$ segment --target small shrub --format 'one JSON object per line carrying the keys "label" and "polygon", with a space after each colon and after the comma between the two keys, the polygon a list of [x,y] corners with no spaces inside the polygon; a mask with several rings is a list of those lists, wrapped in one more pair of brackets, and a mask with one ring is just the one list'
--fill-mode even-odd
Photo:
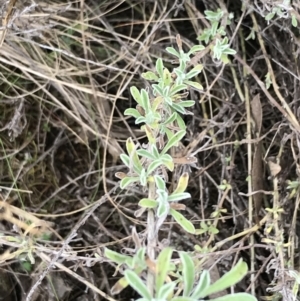
{"label": "small shrub", "polygon": [[[188,301],[201,300],[210,295],[228,288],[241,280],[248,272],[247,264],[241,260],[228,272],[215,283],[211,283],[209,271],[199,269],[200,264],[190,253],[178,251],[170,247],[165,247],[156,254],[158,247],[158,232],[168,216],[172,216],[177,223],[187,232],[193,234],[207,232],[216,234],[218,231],[213,225],[202,222],[200,230],[196,230],[192,222],[187,219],[180,211],[184,210],[184,205],[177,203],[190,197],[187,189],[189,177],[188,173],[182,174],[174,191],[169,192],[167,188],[168,174],[174,171],[174,159],[169,153],[170,149],[177,146],[186,134],[186,125],[181,115],[192,114],[188,109],[196,103],[192,100],[184,100],[191,88],[201,90],[203,86],[193,78],[201,73],[203,66],[199,64],[187,71],[191,57],[204,50],[206,46],[200,45],[193,46],[187,53],[182,48],[181,40],[179,36],[176,38],[178,49],[171,47],[165,48],[168,53],[175,56],[178,66],[171,71],[165,67],[161,58],[157,60],[155,70],[144,73],[143,77],[152,82],[150,91],[143,89],[139,90],[135,87],[131,87],[130,92],[137,104],[136,108],[126,109],[125,115],[135,117],[135,124],[140,124],[147,137],[148,143],[142,146],[135,144],[132,138],[128,138],[126,144],[127,154],[122,154],[121,159],[128,168],[129,172],[121,177],[120,187],[130,189],[130,185],[138,185],[148,192],[148,197],[140,200],[138,204],[141,208],[136,211],[136,217],[140,217],[146,211],[148,215],[147,223],[147,247],[142,247],[137,243],[134,255],[125,255],[105,248],[105,256],[118,265],[118,269],[124,276],[112,287],[111,294],[117,294],[129,285],[141,296],[140,301],[168,300],[177,301]],[[227,56],[236,53],[230,47],[223,27],[219,24],[222,15],[221,11],[213,12],[207,11],[206,15],[211,24],[211,28],[206,31],[198,38],[203,41],[211,48],[213,58],[228,63]],[[246,293],[236,293],[215,299],[215,301],[236,300],[256,300],[256,298]],[[186,163],[194,163],[197,159],[191,156]]]}

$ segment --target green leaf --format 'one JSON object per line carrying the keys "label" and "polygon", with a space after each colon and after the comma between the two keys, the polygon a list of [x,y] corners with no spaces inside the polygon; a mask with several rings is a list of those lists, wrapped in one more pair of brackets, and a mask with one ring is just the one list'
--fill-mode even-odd
{"label": "green leaf", "polygon": [[182,114],[186,114],[186,110],[180,105],[178,103],[174,103],[171,105],[173,109]]}
{"label": "green leaf", "polygon": [[137,154],[142,157],[144,157],[151,160],[155,160],[156,158],[153,154],[148,151],[144,149],[139,149],[138,151],[137,149]]}
{"label": "green leaf", "polygon": [[293,14],[292,15],[292,25],[293,27],[297,27],[298,23],[296,16]]}
{"label": "green leaf", "polygon": [[[167,136],[167,140],[170,140],[173,136],[174,135],[173,132],[166,127],[165,129],[164,129]],[[177,119],[179,116],[181,115],[177,115]]]}
{"label": "green leaf", "polygon": [[248,41],[250,39],[254,40],[255,38],[255,31],[252,27],[250,34],[246,37],[245,41]]}
{"label": "green leaf", "polygon": [[177,77],[176,82],[176,84],[182,84],[182,80],[185,78],[186,70],[185,72],[185,67],[186,67],[184,63],[181,62],[180,66],[176,68],[174,68],[173,72],[175,73]]}
{"label": "green leaf", "polygon": [[228,272],[219,279],[214,283],[204,290],[202,292],[199,297],[199,298],[203,298],[210,295],[224,290],[234,285],[244,278],[244,277],[247,273],[248,269],[247,265],[241,258],[236,265]]}
{"label": "green leaf", "polygon": [[186,130],[186,126],[184,121],[180,115],[178,113],[177,116],[176,120],[178,125],[180,129],[185,131]]}
{"label": "green leaf", "polygon": [[168,214],[170,207],[168,202],[164,201],[160,201],[158,205],[157,212],[157,217],[160,218],[168,215]]}
{"label": "green leaf", "polygon": [[195,232],[195,228],[193,224],[182,215],[182,214],[175,210],[171,208],[170,207],[170,212],[171,214],[179,225],[186,231],[189,233],[194,234]]}
{"label": "green leaf", "polygon": [[192,70],[187,73],[185,78],[188,79],[190,79],[198,75],[203,69],[203,65],[199,64],[200,65],[195,66]]}
{"label": "green leaf", "polygon": [[166,50],[167,52],[177,57],[178,58],[180,58],[180,55],[178,51],[177,51],[172,47],[167,47]]}
{"label": "green leaf", "polygon": [[120,157],[120,158],[124,164],[128,167],[132,167],[130,165],[130,160],[129,156],[125,154],[121,154]]}
{"label": "green leaf", "polygon": [[182,130],[179,131],[172,137],[171,138],[168,142],[167,144],[162,151],[161,154],[165,154],[171,147],[176,146],[177,146],[178,142],[182,140],[182,138],[186,135],[186,131]]}
{"label": "green leaf", "polygon": [[208,227],[206,223],[205,222],[205,221],[201,221],[200,225],[202,229],[206,229],[207,231]]}
{"label": "green leaf", "polygon": [[114,295],[118,294],[128,286],[128,281],[124,278],[126,277],[123,277],[121,278],[115,283],[111,289],[111,294]]}
{"label": "green leaf", "polygon": [[172,79],[170,71],[166,68],[165,68],[163,72],[163,82],[165,86],[169,86],[172,83],[173,79]]}
{"label": "green leaf", "polygon": [[269,20],[273,19],[274,15],[275,17],[275,12],[271,11],[273,12],[268,13],[265,17],[266,22],[267,21],[271,21]]}
{"label": "green leaf", "polygon": [[219,35],[224,36],[226,35],[226,30],[225,32],[224,26],[220,26],[217,32]]}
{"label": "green leaf", "polygon": [[166,184],[165,182],[160,176],[156,175],[154,177],[156,185],[159,189],[164,190],[166,189]]}
{"label": "green leaf", "polygon": [[152,150],[152,154],[154,155],[155,159],[157,159],[161,156],[160,155],[157,148],[155,144],[153,144],[151,148]]}
{"label": "green leaf", "polygon": [[152,174],[154,170],[155,171],[162,163],[163,162],[159,159],[157,160],[156,160],[150,163],[147,170],[147,174],[148,176]]}
{"label": "green leaf", "polygon": [[271,77],[269,72],[268,72],[265,77],[265,84],[267,89],[269,89],[272,83]]}
{"label": "green leaf", "polygon": [[160,77],[161,78],[163,78],[163,71],[164,67],[163,62],[161,58],[159,58],[158,60],[157,58],[156,65],[156,70]]}
{"label": "green leaf", "polygon": [[176,188],[174,192],[173,192],[174,194],[181,193],[185,191],[187,187],[189,179],[189,176],[187,172],[186,172],[184,173],[183,173],[180,177]]}
{"label": "green leaf", "polygon": [[229,59],[227,54],[222,54],[220,59],[225,65],[229,63]]}
{"label": "green leaf", "polygon": [[173,193],[168,197],[168,201],[171,202],[177,202],[191,197],[190,193],[184,192],[182,193]]}
{"label": "green leaf", "polygon": [[163,89],[163,94],[165,97],[166,99],[170,94],[170,86],[169,85],[165,85]]}
{"label": "green leaf", "polygon": [[150,109],[150,102],[148,92],[144,89],[141,90],[141,95],[142,105],[143,109],[147,112],[145,113],[148,113]]}
{"label": "green leaf", "polygon": [[125,116],[134,116],[132,117],[137,118],[141,116],[142,115],[138,112],[139,111],[133,108],[128,108],[130,109],[126,109],[124,113]]}
{"label": "green leaf", "polygon": [[156,123],[161,121],[161,117],[160,113],[151,111],[150,110],[147,114],[146,112],[146,122],[144,122],[152,126]]}
{"label": "green leaf", "polygon": [[183,278],[184,286],[183,296],[189,296],[193,287],[195,278],[195,272],[194,263],[191,257],[188,253],[184,252],[181,252],[179,253],[182,264],[182,274]]}
{"label": "green leaf", "polygon": [[226,184],[221,184],[220,186],[219,184],[219,189],[224,190],[222,191],[226,190],[227,186]]}
{"label": "green leaf", "polygon": [[132,260],[133,258],[127,255],[124,255],[111,250],[107,248],[105,248],[104,252],[104,256],[111,260],[112,261],[120,265],[120,264],[124,264],[128,259]]}
{"label": "green leaf", "polygon": [[207,232],[207,230],[201,229],[196,229],[195,231],[195,235],[199,235],[203,234]]}
{"label": "green leaf", "polygon": [[211,30],[207,28],[206,30],[205,28],[201,35],[197,37],[197,40],[202,41],[204,41],[206,45],[207,44],[208,44],[209,41],[211,36]]}
{"label": "green leaf", "polygon": [[139,180],[139,178],[137,177],[126,177],[122,179],[120,183],[120,188],[123,189],[124,189],[129,185],[135,182],[138,182]]}
{"label": "green leaf", "polygon": [[156,190],[157,194],[157,201],[160,202],[166,202],[167,204],[168,192],[165,190],[158,189]]}
{"label": "green leaf", "polygon": [[147,123],[147,121],[146,117],[142,116],[141,116],[137,118],[136,117],[135,124],[146,123]]}
{"label": "green leaf", "polygon": [[136,150],[136,146],[133,141],[132,138],[128,138],[126,142],[126,147],[128,154],[130,158],[133,163],[133,167],[135,168],[135,171],[139,173],[142,169],[142,165],[137,154]]}
{"label": "green leaf", "polygon": [[211,227],[210,225],[209,230],[212,234],[218,234],[219,232],[220,231],[216,228],[212,226]]}
{"label": "green leaf", "polygon": [[164,154],[160,156],[161,159],[165,161],[168,161],[173,162],[173,159],[171,155],[167,154]]}
{"label": "green leaf", "polygon": [[156,291],[159,292],[164,283],[166,279],[168,272],[170,269],[171,260],[173,252],[173,251],[171,248],[167,247],[163,249],[158,256],[157,261],[157,265],[156,283]]}
{"label": "green leaf", "polygon": [[222,56],[223,54],[230,55],[235,55],[236,54],[236,50],[230,48],[226,48],[228,49],[224,49],[222,52]]}
{"label": "green leaf", "polygon": [[214,56],[213,57],[218,59],[218,61],[225,50],[226,49],[230,47],[228,43],[228,38],[226,37],[222,39],[223,40],[217,39],[214,47],[213,48],[213,52]]}
{"label": "green leaf", "polygon": [[211,301],[257,301],[257,299],[253,296],[249,294],[245,293],[236,293],[234,294],[228,295],[220,297],[215,299],[211,299]]}
{"label": "green leaf", "polygon": [[298,181],[292,181],[288,180],[287,185],[288,183],[287,189],[296,189],[300,186],[300,182]]}
{"label": "green leaf", "polygon": [[144,198],[140,200],[138,204],[139,204],[140,207],[147,208],[152,208],[152,209],[157,207],[158,206],[158,202],[156,200],[145,198]]}
{"label": "green leaf", "polygon": [[222,55],[222,51],[218,48],[214,47],[213,50],[213,58],[219,60],[220,60],[220,59]]}
{"label": "green leaf", "polygon": [[175,121],[177,117],[177,113],[176,112],[172,112],[174,113],[169,117],[167,118],[165,122],[161,123],[164,125],[167,125]]}
{"label": "green leaf", "polygon": [[142,105],[142,102],[140,93],[138,89],[134,86],[133,85],[130,89],[130,91],[132,96],[139,105]]}
{"label": "green leaf", "polygon": [[172,172],[174,169],[174,163],[171,159],[171,161],[167,159],[162,158],[164,159],[162,159],[162,164],[167,167],[168,170]]}
{"label": "green leaf", "polygon": [[203,86],[199,83],[194,81],[190,81],[188,80],[183,83],[185,83],[190,86],[191,86],[197,90],[203,90]]}
{"label": "green leaf", "polygon": [[145,73],[142,73],[142,77],[147,80],[152,81],[157,81],[159,80],[158,76],[153,72],[149,71]]}
{"label": "green leaf", "polygon": [[147,183],[147,175],[145,169],[143,168],[140,174],[139,180],[140,180],[141,185],[145,187]]}
{"label": "green leaf", "polygon": [[201,273],[201,275],[197,285],[194,290],[191,297],[195,299],[199,299],[203,290],[205,290],[209,287],[210,283],[210,276],[209,271],[205,270]]}
{"label": "green leaf", "polygon": [[151,129],[148,125],[145,125],[140,128],[146,132],[147,138],[150,144],[152,144],[156,143],[156,139]]}
{"label": "green leaf", "polygon": [[141,249],[140,247],[134,256],[133,259],[132,266],[129,267],[132,269],[138,267],[138,269],[134,271],[137,272],[137,270],[143,270],[147,268],[147,264],[145,258],[146,250],[147,249],[142,247]]}
{"label": "green leaf", "polygon": [[214,37],[217,33],[217,31],[219,24],[218,22],[213,22],[211,25],[210,30],[211,28],[211,35]]}
{"label": "green leaf", "polygon": [[210,10],[205,10],[204,12],[206,16],[206,19],[210,20],[211,22],[215,21],[219,21],[222,17],[224,13],[221,9],[219,9],[215,12]]}
{"label": "green leaf", "polygon": [[161,104],[163,100],[163,97],[159,96],[157,97],[153,100],[151,106],[152,104],[152,109],[153,111],[157,111],[158,108]]}
{"label": "green leaf", "polygon": [[157,299],[160,300],[168,300],[168,297],[172,295],[174,295],[173,294],[176,284],[175,282],[171,282],[163,285],[160,289],[157,294]]}
{"label": "green leaf", "polygon": [[172,89],[171,87],[171,92],[170,92],[172,96],[173,96],[179,92],[183,90],[187,89],[187,85],[183,84],[179,84],[177,85],[173,85]]}
{"label": "green leaf", "polygon": [[183,107],[192,107],[195,103],[195,101],[191,100],[187,100],[183,101],[178,103],[178,104]]}
{"label": "green leaf", "polygon": [[155,95],[163,96],[164,95],[164,91],[162,87],[161,86],[157,84],[153,84],[152,87],[155,93]]}
{"label": "green leaf", "polygon": [[21,264],[22,269],[29,273],[32,271],[32,265],[30,261],[22,261],[20,262]]}
{"label": "green leaf", "polygon": [[144,298],[149,301],[153,300],[152,299],[152,297],[147,287],[144,283],[136,273],[130,270],[126,270],[124,273],[125,278],[133,289]]}
{"label": "green leaf", "polygon": [[201,45],[194,45],[190,50],[188,53],[189,54],[194,54],[195,52],[199,52],[205,49],[205,46]]}
{"label": "green leaf", "polygon": [[131,137],[127,139],[126,142],[126,146],[127,152],[129,156],[133,156],[132,155],[136,149],[135,145]]}

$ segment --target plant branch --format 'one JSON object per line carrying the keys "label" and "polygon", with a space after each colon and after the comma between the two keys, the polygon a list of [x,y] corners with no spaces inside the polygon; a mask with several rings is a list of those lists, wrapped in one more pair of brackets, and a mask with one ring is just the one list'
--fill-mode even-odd
{"label": "plant branch", "polygon": [[[155,214],[153,210],[149,208],[148,212],[147,221],[147,254],[151,261],[155,261],[155,250],[157,242],[156,231],[155,218]],[[155,276],[152,271],[148,268],[147,281],[147,285],[149,292],[153,295],[155,284]],[[149,198],[154,200],[155,196],[155,182],[150,182],[149,185]]]}

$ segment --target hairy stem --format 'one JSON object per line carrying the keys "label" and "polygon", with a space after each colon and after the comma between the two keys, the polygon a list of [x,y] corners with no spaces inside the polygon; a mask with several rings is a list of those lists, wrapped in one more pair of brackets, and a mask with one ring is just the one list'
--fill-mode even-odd
{"label": "hairy stem", "polygon": [[[150,260],[153,261],[155,260],[155,249],[157,244],[157,240],[155,228],[155,214],[153,210],[149,209],[148,211],[147,222],[147,254]],[[154,296],[155,278],[155,276],[153,272],[149,269],[148,268],[147,282],[147,286],[151,295]],[[151,199],[155,199],[155,182],[150,182],[149,187],[149,198]]]}

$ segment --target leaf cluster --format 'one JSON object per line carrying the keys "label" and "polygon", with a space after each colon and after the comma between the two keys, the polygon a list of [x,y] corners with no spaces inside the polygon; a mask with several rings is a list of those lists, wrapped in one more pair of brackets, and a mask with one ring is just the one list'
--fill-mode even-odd
{"label": "leaf cluster", "polygon": [[[127,268],[124,273],[124,277],[119,280],[118,284],[124,288],[130,285],[142,297],[137,301],[193,301],[204,300],[206,297],[224,290],[236,284],[247,274],[248,270],[247,264],[241,259],[234,267],[215,282],[211,283],[210,273],[207,270],[197,273],[197,264],[190,254],[182,251],[178,253],[181,262],[176,265],[172,260],[172,256],[175,251],[171,248],[167,247],[161,251],[155,263],[151,263],[152,269],[155,274],[155,289],[154,296],[151,295],[147,287],[143,278],[143,270],[150,264],[141,256],[145,256],[145,248],[140,249],[133,258],[115,252],[107,249],[104,251],[107,257],[120,265],[125,264]],[[245,293],[237,293],[232,295],[227,295],[211,300],[218,301],[229,301],[234,300],[253,301],[257,298]],[[176,280],[171,282],[171,277]]]}
{"label": "leaf cluster", "polygon": [[[198,38],[199,41],[203,41],[206,45],[207,44],[211,43],[212,55],[214,59],[221,60],[224,64],[228,63],[228,55],[235,55],[236,53],[235,49],[230,48],[230,44],[226,36],[226,32],[224,26],[221,26],[221,20],[224,13],[219,9],[215,12],[207,10],[204,12],[206,19],[210,21],[210,27],[205,29],[202,33]],[[232,14],[229,15],[229,20],[233,18]]]}

